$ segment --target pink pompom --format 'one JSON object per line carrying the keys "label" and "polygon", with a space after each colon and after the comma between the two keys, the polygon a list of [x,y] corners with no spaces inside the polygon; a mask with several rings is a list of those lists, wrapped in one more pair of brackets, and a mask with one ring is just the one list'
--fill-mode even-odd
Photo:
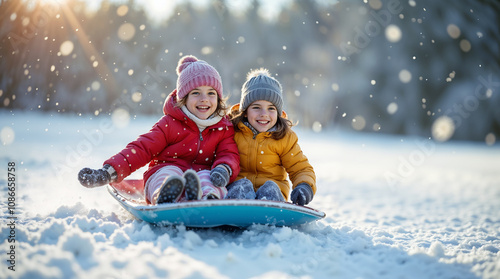
{"label": "pink pompom", "polygon": [[193,62],[195,62],[199,60],[194,56],[190,55],[182,57],[179,61],[178,64],[178,65],[176,70],[178,75],[189,65]]}

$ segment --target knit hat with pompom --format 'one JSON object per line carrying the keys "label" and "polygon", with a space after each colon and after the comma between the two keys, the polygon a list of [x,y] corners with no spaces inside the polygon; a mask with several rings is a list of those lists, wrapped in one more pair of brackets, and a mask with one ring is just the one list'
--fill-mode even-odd
{"label": "knit hat with pompom", "polygon": [[217,91],[219,98],[222,98],[223,89],[220,75],[219,74],[216,69],[203,60],[199,60],[194,56],[189,55],[181,58],[178,63],[177,70],[178,77],[177,82],[177,99],[180,100],[189,94],[189,92],[198,87],[203,86],[210,86]]}
{"label": "knit hat with pompom", "polygon": [[276,79],[272,77],[267,69],[262,68],[260,69],[251,71],[247,74],[247,78],[246,82],[242,85],[242,93],[240,103],[240,111],[244,111],[254,102],[260,100],[265,100],[271,102],[276,108],[279,116],[281,115],[283,107],[282,87],[280,83]]}

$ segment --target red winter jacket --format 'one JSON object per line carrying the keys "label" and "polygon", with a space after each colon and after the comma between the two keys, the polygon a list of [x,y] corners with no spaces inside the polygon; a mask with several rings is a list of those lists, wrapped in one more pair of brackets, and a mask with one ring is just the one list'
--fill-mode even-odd
{"label": "red winter jacket", "polygon": [[174,165],[180,167],[184,172],[188,169],[201,170],[210,170],[220,164],[227,164],[232,170],[230,182],[234,181],[239,172],[239,155],[237,146],[234,140],[234,129],[232,123],[225,117],[216,124],[208,127],[201,133],[196,123],[186,116],[176,105],[176,89],[167,98],[164,105],[164,116],[154,125],[150,131],[138,137],[135,141],[131,142],[121,151],[104,162],[114,167],[118,175],[117,182],[121,181],[136,170],[149,163],[149,168],[144,174],[144,182],[159,169],[167,165]]}

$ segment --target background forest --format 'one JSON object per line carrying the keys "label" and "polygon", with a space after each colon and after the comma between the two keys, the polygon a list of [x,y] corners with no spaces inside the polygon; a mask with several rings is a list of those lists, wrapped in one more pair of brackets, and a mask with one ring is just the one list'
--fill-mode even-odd
{"label": "background forest", "polygon": [[283,85],[285,97],[285,109],[300,126],[319,131],[340,127],[357,131],[424,136],[439,140],[472,140],[494,144],[500,135],[500,5],[498,1],[490,0],[438,1],[426,0],[303,1],[298,0],[282,1],[278,13],[272,13],[268,4],[260,1],[178,1],[169,16],[153,19],[147,11],[148,1],[90,1],[75,0],[55,1],[31,1],[1,0],[0,8],[0,107],[9,110],[18,109],[54,113],[99,115],[118,113],[134,116],[140,114],[162,114],[163,99],[175,88],[177,62],[181,55],[191,54],[212,64],[220,72],[228,102],[233,104],[239,101],[239,91],[249,69],[267,67]]}

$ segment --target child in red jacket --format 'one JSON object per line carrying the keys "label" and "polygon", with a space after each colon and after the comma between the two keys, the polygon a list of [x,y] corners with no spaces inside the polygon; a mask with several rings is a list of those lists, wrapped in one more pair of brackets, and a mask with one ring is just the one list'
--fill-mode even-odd
{"label": "child in red jacket", "polygon": [[223,199],[227,193],[225,186],[234,180],[239,172],[239,158],[238,149],[234,140],[234,128],[225,114],[227,108],[222,93],[222,85],[219,73],[209,64],[192,56],[186,56],[180,59],[177,69],[178,76],[177,87],[167,98],[164,105],[164,115],[149,132],[140,136],[121,151],[104,162],[103,168],[97,170],[85,168],[79,172],[78,177],[81,184],[86,187],[94,187],[121,181],[133,172],[149,162],[149,168],[144,174],[146,200],[152,204],[169,203],[187,200],[212,199]]}

